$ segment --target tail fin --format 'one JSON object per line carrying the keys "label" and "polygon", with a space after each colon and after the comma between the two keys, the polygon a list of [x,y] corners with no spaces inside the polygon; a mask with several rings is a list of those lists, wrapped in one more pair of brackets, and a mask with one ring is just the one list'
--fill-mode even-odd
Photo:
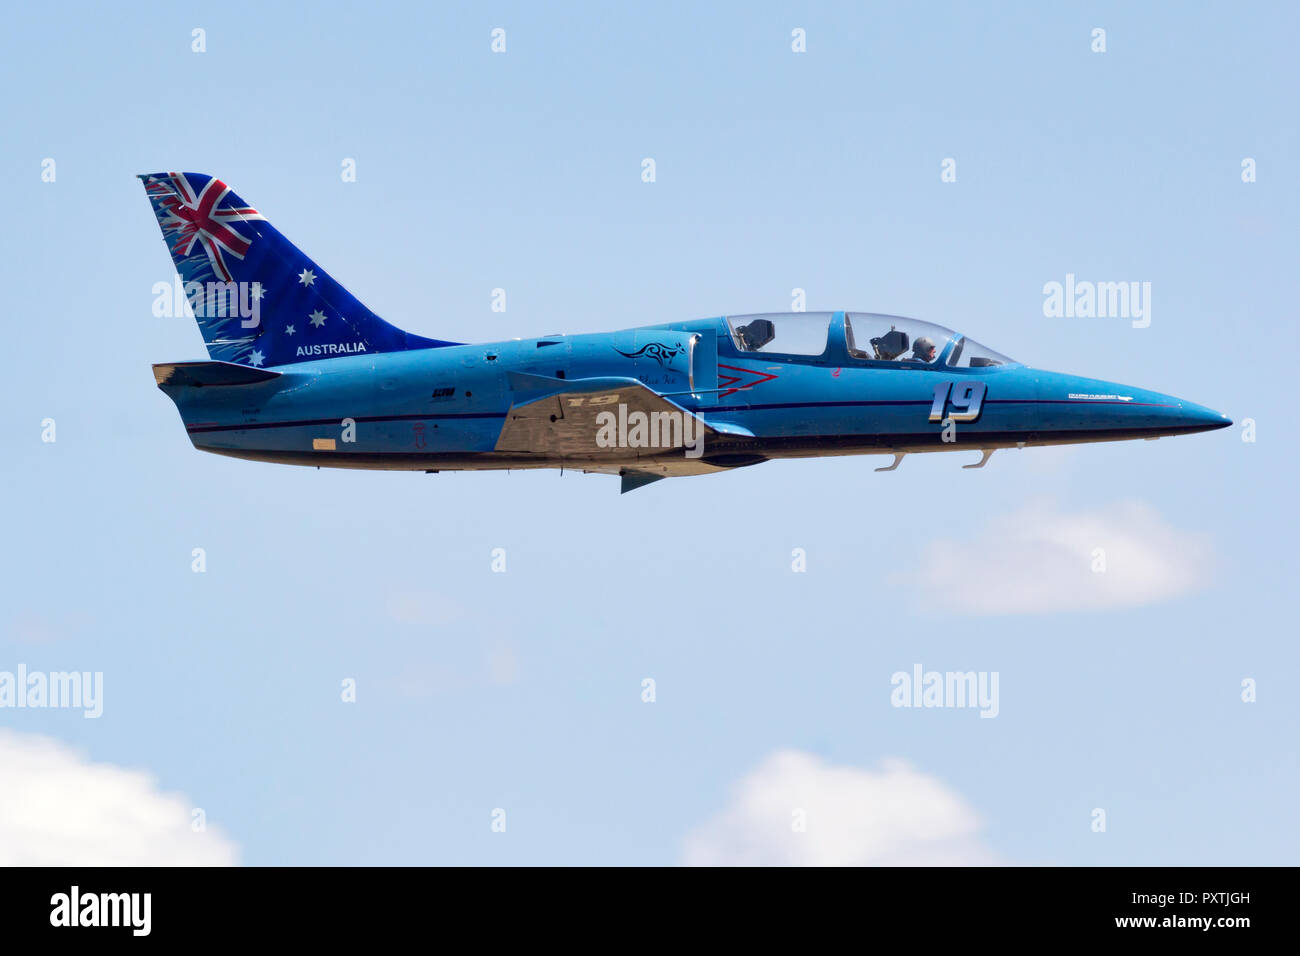
{"label": "tail fin", "polygon": [[219,180],[205,174],[172,172],[140,175],[212,359],[256,367],[282,365],[342,355],[430,348],[458,344],[410,334],[380,319],[283,236],[259,213]]}

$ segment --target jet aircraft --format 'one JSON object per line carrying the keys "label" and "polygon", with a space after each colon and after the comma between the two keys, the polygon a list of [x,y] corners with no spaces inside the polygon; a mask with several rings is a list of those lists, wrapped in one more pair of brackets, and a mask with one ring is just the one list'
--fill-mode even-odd
{"label": "jet aircraft", "polygon": [[855,311],[731,315],[659,324],[606,333],[559,335],[471,345],[401,331],[374,314],[220,180],[199,173],[159,173],[140,176],[207,347],[209,360],[154,364],[156,384],[176,404],[193,446],[204,451],[258,461],[325,467],[422,471],[555,468],[619,475],[624,493],[662,478],[717,472],[777,459],[891,453],[890,472],[911,452],[980,451],[977,469],[998,449],[1159,437],[1223,428],[1233,423],[1217,411],[1147,389],[1027,367],[957,331],[917,319]]}

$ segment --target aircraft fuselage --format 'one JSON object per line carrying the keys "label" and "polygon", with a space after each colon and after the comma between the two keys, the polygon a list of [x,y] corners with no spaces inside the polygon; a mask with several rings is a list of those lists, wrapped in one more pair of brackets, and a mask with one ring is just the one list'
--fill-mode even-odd
{"label": "aircraft fuselage", "polygon": [[[275,379],[232,387],[159,384],[176,402],[197,449],[253,460],[332,467],[421,470],[567,468],[619,473],[692,474],[774,459],[834,455],[977,450],[1156,437],[1204,431],[1232,424],[1223,414],[1160,393],[1006,362],[975,367],[952,365],[955,337],[931,364],[863,359],[851,353],[843,313],[830,313],[824,350],[813,355],[746,350],[735,334],[736,319],[713,318],[627,330],[381,353],[351,354],[281,366]],[[509,430],[512,409],[545,394],[545,379],[559,398],[549,418],[553,424],[590,403],[607,405],[617,440],[584,447],[525,447]],[[627,413],[618,421],[619,383],[642,385],[714,429],[696,450],[628,443]],[[586,398],[564,392],[582,388]]]}

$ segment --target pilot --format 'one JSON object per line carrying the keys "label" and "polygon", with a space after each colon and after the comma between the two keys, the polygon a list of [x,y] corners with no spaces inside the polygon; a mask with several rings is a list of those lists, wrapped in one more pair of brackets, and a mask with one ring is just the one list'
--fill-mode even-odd
{"label": "pilot", "polygon": [[915,339],[913,350],[912,360],[926,363],[930,363],[934,361],[936,356],[936,345],[928,338],[923,336]]}

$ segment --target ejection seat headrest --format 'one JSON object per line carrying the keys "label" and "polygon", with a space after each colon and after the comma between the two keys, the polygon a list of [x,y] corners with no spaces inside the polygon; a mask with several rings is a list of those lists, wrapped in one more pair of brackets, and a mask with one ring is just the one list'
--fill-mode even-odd
{"label": "ejection seat headrest", "polygon": [[909,345],[909,337],[904,331],[892,329],[888,333],[870,340],[878,359],[886,361],[892,361],[907,350]]}
{"label": "ejection seat headrest", "polygon": [[765,319],[755,319],[746,325],[737,328],[737,332],[746,351],[757,351],[770,342],[775,336],[775,327],[771,320]]}

